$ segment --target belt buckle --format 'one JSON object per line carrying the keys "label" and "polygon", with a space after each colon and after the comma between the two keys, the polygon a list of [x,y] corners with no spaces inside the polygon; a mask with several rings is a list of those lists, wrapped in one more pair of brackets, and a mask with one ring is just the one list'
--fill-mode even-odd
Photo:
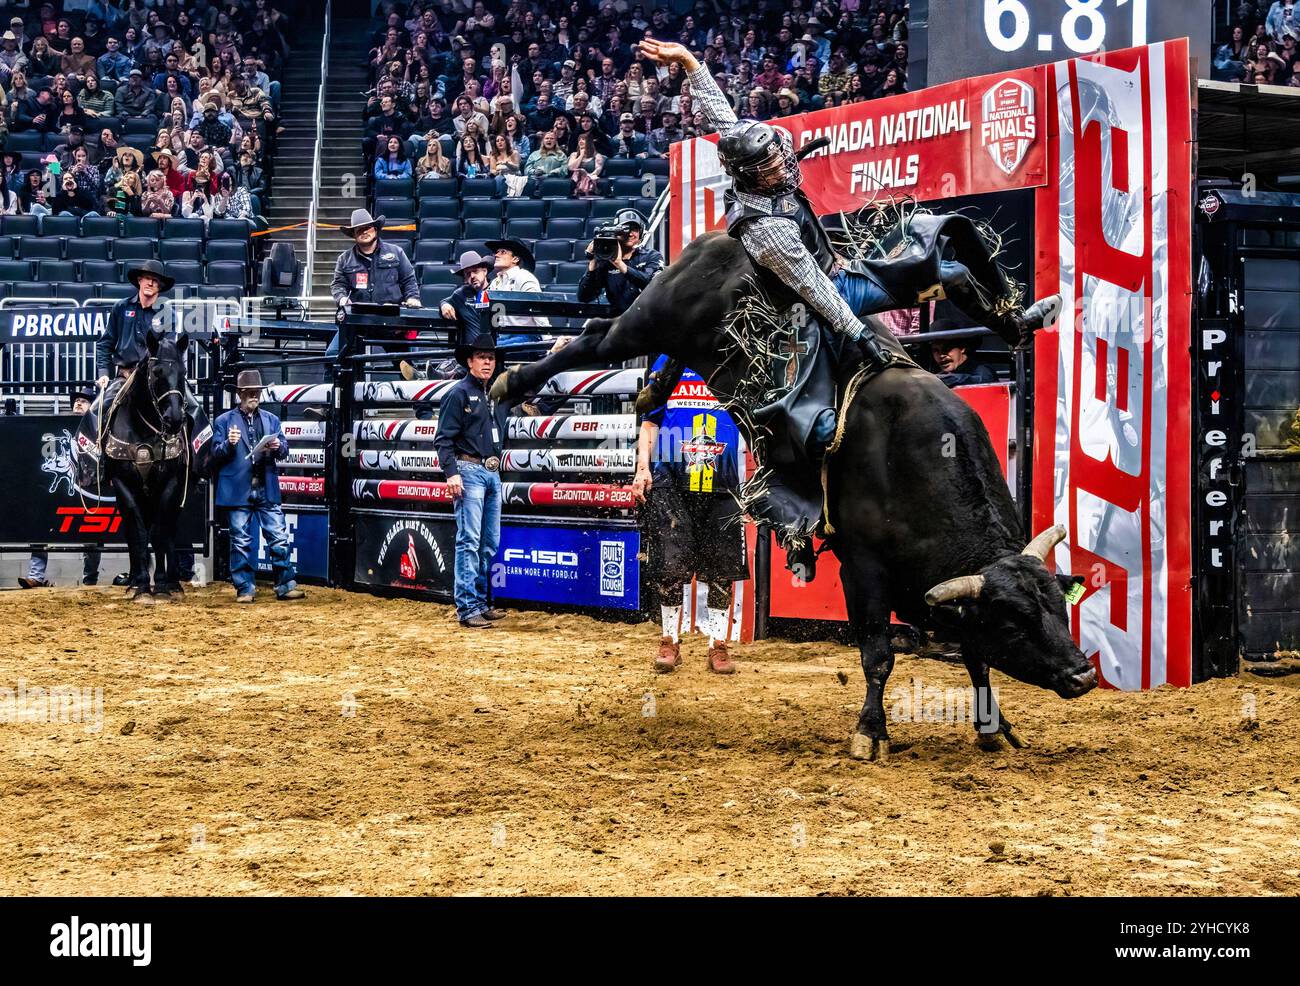
{"label": "belt buckle", "polygon": [[494,472],[499,471],[501,461],[499,456],[490,456],[484,460],[483,465],[487,470]]}

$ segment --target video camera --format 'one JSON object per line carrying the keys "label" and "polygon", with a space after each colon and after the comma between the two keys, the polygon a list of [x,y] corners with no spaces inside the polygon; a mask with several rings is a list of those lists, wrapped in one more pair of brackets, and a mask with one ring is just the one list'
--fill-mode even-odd
{"label": "video camera", "polygon": [[645,231],[648,225],[647,221],[640,213],[633,209],[624,209],[614,217],[614,221],[597,229],[594,234],[592,254],[595,259],[611,262],[619,255],[621,247],[620,241],[634,230]]}

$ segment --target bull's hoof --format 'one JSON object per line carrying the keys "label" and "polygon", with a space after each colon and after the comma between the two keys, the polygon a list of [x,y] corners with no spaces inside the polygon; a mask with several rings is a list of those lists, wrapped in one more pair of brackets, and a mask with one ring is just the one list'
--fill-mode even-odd
{"label": "bull's hoof", "polygon": [[1006,726],[993,733],[986,733],[976,732],[976,744],[983,752],[1000,752],[1005,750],[1008,746],[1015,749],[1021,749],[1028,745],[1011,727]]}
{"label": "bull's hoof", "polygon": [[155,605],[155,597],[147,591],[142,590],[138,590],[136,594],[132,597],[132,602],[137,605]]}
{"label": "bull's hoof", "polygon": [[174,603],[183,601],[183,593],[178,590],[173,591],[162,591],[155,593],[154,598],[155,603]]}
{"label": "bull's hoof", "polygon": [[503,401],[508,397],[509,387],[509,381],[512,371],[508,370],[498,376],[493,383],[489,393],[491,399],[499,402]]}
{"label": "bull's hoof", "polygon": [[888,760],[890,748],[889,739],[878,739],[870,737],[855,731],[849,738],[849,756],[854,759],[874,762]]}

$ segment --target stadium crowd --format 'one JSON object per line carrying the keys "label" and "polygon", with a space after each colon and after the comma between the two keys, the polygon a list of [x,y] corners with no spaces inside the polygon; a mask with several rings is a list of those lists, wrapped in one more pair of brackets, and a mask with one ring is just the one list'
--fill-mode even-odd
{"label": "stadium crowd", "polygon": [[287,16],[266,0],[66,0],[57,3],[0,5],[4,31],[0,38],[0,136],[3,140],[3,214],[250,219],[260,216],[268,194],[269,163],[277,131],[278,76],[290,53],[291,25]]}
{"label": "stadium crowd", "polygon": [[1212,74],[1216,80],[1254,84],[1300,87],[1300,4],[1293,0],[1244,0],[1235,5],[1230,39],[1214,50]]}
{"label": "stadium crowd", "polygon": [[381,0],[370,59],[373,87],[367,101],[365,147],[373,178],[434,177],[495,178],[499,198],[533,194],[544,179],[569,177],[574,196],[598,195],[606,163],[610,158],[662,159],[672,143],[711,131],[692,102],[689,82],[676,64],[664,69],[638,56],[634,45],[644,36],[683,41],[711,70],[743,119],[766,120],[907,91],[907,3],[903,0],[799,0],[757,4],[734,0],[699,0],[684,12],[616,0],[528,3],[523,0],[418,0],[408,5]]}

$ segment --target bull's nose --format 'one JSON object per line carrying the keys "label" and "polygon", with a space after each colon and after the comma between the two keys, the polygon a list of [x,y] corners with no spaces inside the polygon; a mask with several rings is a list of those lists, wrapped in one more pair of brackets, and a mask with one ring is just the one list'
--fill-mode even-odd
{"label": "bull's nose", "polygon": [[1098,675],[1095,668],[1089,667],[1086,671],[1072,676],[1071,680],[1075,687],[1075,696],[1084,694],[1094,688],[1098,685]]}

